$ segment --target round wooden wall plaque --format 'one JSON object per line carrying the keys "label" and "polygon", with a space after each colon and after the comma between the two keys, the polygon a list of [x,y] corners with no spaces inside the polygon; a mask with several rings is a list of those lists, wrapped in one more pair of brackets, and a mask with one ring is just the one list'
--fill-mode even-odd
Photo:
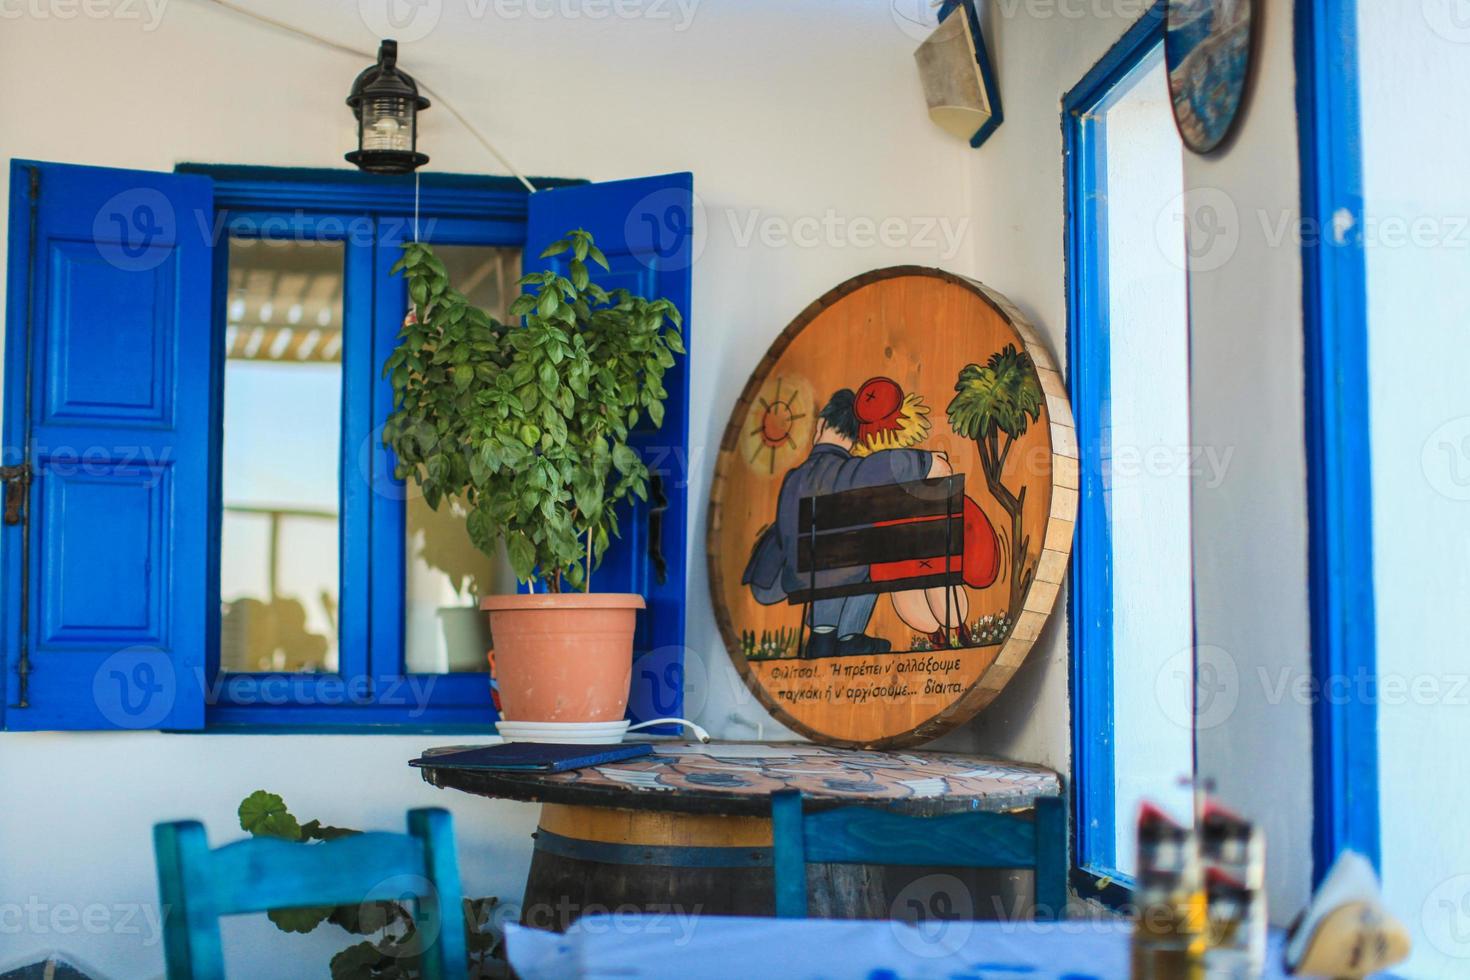
{"label": "round wooden wall plaque", "polygon": [[776,718],[814,741],[853,747],[896,747],[922,743],[958,726],[990,703],[1017,669],[1052,611],[1070,551],[1078,491],[1077,447],[1064,382],[1035,330],[1008,300],[977,282],[935,269],[899,266],[863,274],[831,290],[801,313],[776,340],[742,392],[723,436],[712,488],[707,544],[712,600],[726,645],[746,684]]}

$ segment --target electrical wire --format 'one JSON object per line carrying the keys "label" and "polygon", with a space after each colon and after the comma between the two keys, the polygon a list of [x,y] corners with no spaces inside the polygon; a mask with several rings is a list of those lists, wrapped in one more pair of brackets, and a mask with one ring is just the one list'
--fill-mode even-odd
{"label": "electrical wire", "polygon": [[[370,61],[376,59],[376,54],[341,43],[269,16],[247,9],[227,0],[195,0],[207,6],[216,7],[318,44],[335,51]],[[535,193],[537,189],[443,94],[433,89],[416,76],[419,88],[434,99],[470,133],[474,138],[530,192]]]}

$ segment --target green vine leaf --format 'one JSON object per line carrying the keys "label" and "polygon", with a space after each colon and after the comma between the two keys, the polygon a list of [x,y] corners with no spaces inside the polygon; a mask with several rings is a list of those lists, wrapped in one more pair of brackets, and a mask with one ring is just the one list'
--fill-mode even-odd
{"label": "green vine leaf", "polygon": [[329,905],[322,907],[308,907],[270,910],[266,913],[269,920],[283,931],[297,933],[307,933],[312,931],[328,919],[333,910]]}
{"label": "green vine leaf", "polygon": [[[416,980],[420,977],[415,924],[408,906],[394,901],[374,901],[336,907],[324,906],[268,910],[268,919],[282,931],[306,934],[327,923],[354,935],[374,937],[345,948],[331,959],[330,969],[333,980]],[[315,819],[301,825],[289,812],[281,796],[260,789],[243,800],[238,809],[242,828],[258,836],[282,837],[310,847],[312,841],[328,841],[358,834],[357,830],[325,825]],[[470,975],[485,975],[484,970],[495,965],[491,958],[502,948],[503,938],[492,915],[498,904],[497,898],[463,899],[463,911]]]}
{"label": "green vine leaf", "polygon": [[331,909],[327,920],[352,934],[369,935],[376,933],[396,923],[411,923],[411,917],[407,909],[396,902],[374,901]]}
{"label": "green vine leaf", "polygon": [[322,825],[319,820],[313,820],[305,824],[300,825],[301,839],[327,841],[359,834],[358,830]]}
{"label": "green vine leaf", "polygon": [[241,828],[255,836],[269,836],[291,841],[302,840],[301,828],[295,817],[290,814],[281,796],[257,789],[239,805],[238,812]]}
{"label": "green vine leaf", "polygon": [[378,970],[384,958],[376,944],[368,941],[363,941],[347,948],[336,954],[330,962],[331,980],[367,980],[380,976]]}

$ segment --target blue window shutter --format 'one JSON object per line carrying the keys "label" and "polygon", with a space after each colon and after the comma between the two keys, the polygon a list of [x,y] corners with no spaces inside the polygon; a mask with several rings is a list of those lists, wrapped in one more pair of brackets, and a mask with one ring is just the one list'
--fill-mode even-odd
{"label": "blue window shutter", "polygon": [[4,462],[29,461],[32,474],[25,522],[4,527],[5,728],[13,730],[196,729],[203,725],[211,401],[213,202],[211,181],[203,177],[13,161],[11,177]]}
{"label": "blue window shutter", "polygon": [[[669,394],[662,428],[643,422],[631,440],[658,481],[648,503],[634,499],[618,512],[621,537],[610,547],[591,582],[595,592],[638,592],[648,603],[638,627],[629,714],[635,721],[683,714],[684,644],[689,508],[689,365],[687,356],[678,359],[663,381]],[[609,272],[592,266],[593,278],[607,289],[626,288],[638,295],[670,298],[684,315],[684,343],[690,349],[691,268],[694,257],[694,205],[691,173],[546,189],[530,196],[524,268],[530,272],[552,267],[565,274],[566,255],[541,260],[539,252],[570,230],[582,227],[591,233],[609,260]]]}

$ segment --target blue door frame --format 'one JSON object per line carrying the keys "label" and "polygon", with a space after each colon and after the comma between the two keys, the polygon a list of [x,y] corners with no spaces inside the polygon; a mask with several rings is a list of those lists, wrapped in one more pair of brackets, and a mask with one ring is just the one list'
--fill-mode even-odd
{"label": "blue door frame", "polygon": [[1081,492],[1069,586],[1069,646],[1073,764],[1073,884],[1080,894],[1118,905],[1131,898],[1131,880],[1116,869],[1116,790],[1114,753],[1112,569],[1108,482],[1105,462],[1110,454],[1110,351],[1106,197],[1102,187],[1106,179],[1106,132],[1100,118],[1122,81],[1155,54],[1162,43],[1165,4],[1160,0],[1143,15],[1063,98],[1062,125],[1064,150],[1068,311],[1068,379],[1078,438]]}
{"label": "blue door frame", "polygon": [[[1326,693],[1333,678],[1376,678],[1376,651],[1369,430],[1366,268],[1362,232],[1364,217],[1356,1],[1299,0],[1296,6],[1295,41],[1302,222],[1304,230],[1302,249],[1310,614],[1313,672],[1318,691]],[[1314,881],[1319,882],[1341,849],[1352,848],[1379,863],[1379,831],[1376,705],[1370,697],[1344,699],[1318,696],[1313,706],[1314,830]]]}

